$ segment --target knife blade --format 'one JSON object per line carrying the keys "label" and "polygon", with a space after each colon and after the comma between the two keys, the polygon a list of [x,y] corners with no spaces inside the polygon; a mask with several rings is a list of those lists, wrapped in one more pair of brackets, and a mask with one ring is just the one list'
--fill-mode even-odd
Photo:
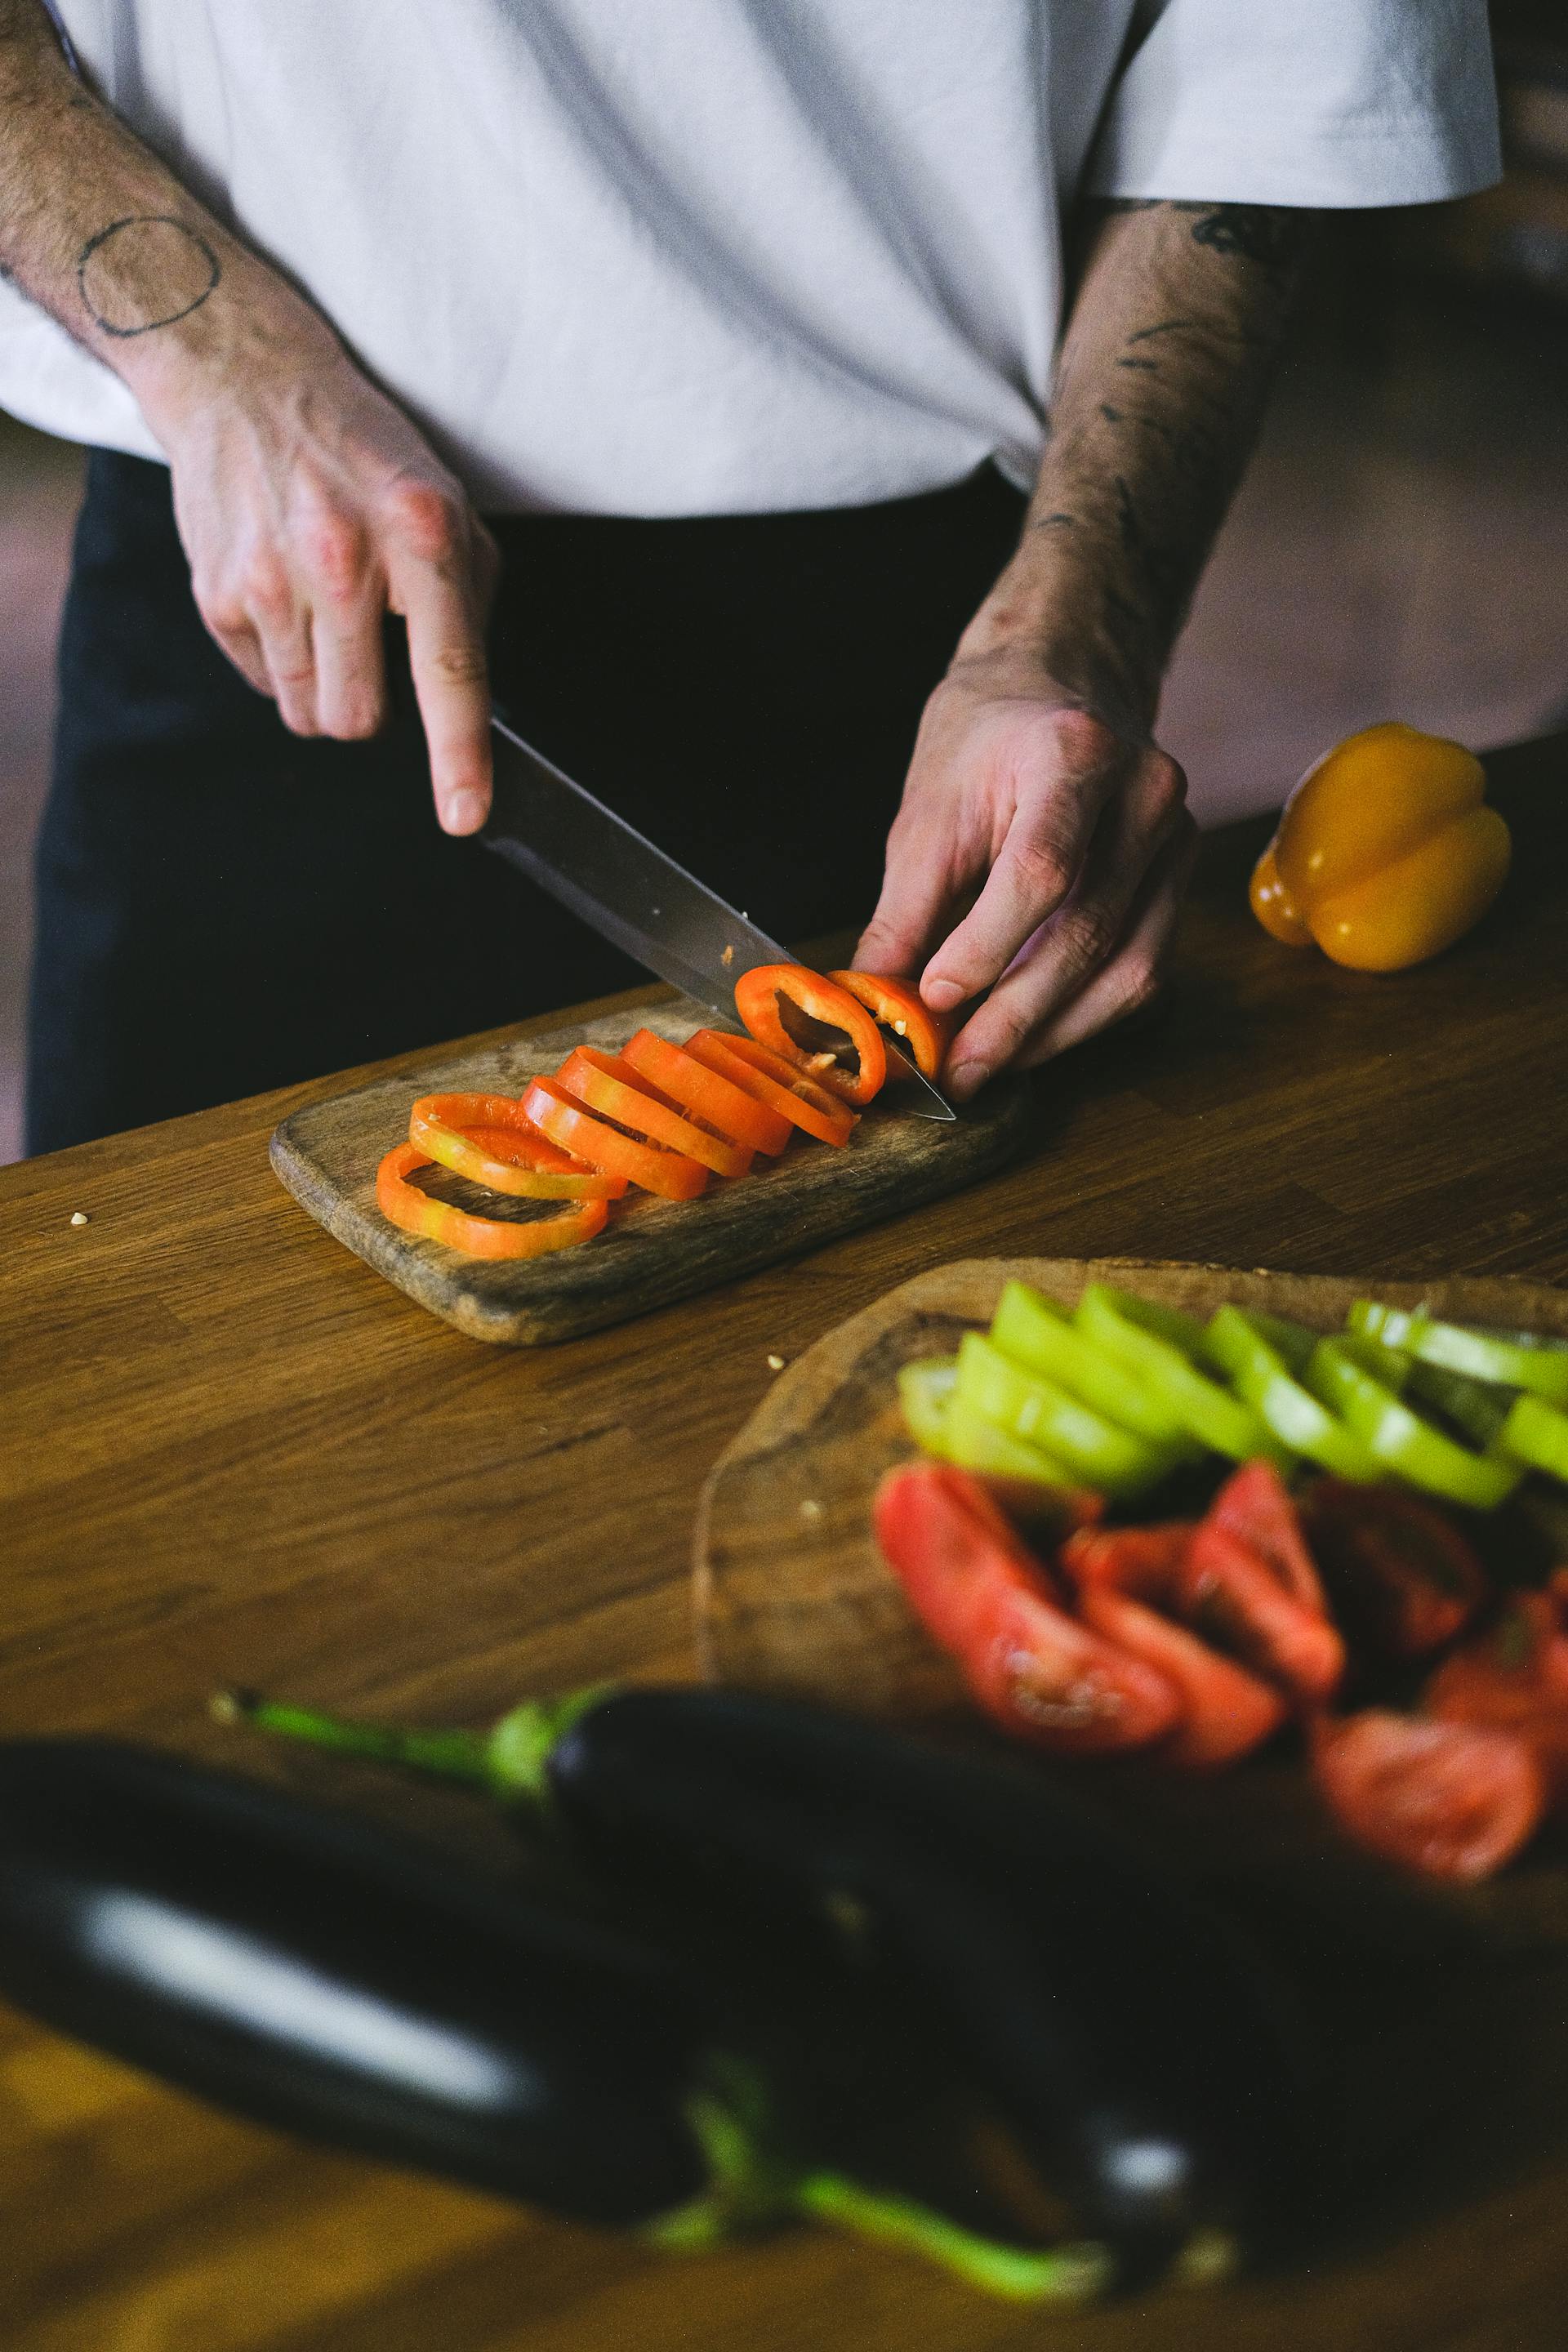
{"label": "knife blade", "polygon": [[[734,1026],[734,984],[742,973],[759,964],[799,961],[494,716],[492,721],[495,795],[479,838],[609,941]],[[899,1108],[913,1115],[951,1121],[955,1112],[892,1038],[888,1039],[889,1081],[899,1087]]]}

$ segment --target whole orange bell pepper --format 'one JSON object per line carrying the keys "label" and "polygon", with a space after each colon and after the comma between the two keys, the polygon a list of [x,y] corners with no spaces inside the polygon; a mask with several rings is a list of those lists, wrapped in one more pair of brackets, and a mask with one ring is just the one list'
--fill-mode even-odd
{"label": "whole orange bell pepper", "polygon": [[1279,829],[1251,877],[1250,903],[1259,921],[1276,938],[1294,947],[1316,942],[1333,961],[1356,969],[1390,971],[1425,961],[1453,943],[1479,920],[1497,897],[1509,869],[1511,839],[1502,817],[1484,803],[1485,775],[1479,761],[1463,745],[1391,721],[1352,735],[1323,756],[1304,776],[1285,807]]}

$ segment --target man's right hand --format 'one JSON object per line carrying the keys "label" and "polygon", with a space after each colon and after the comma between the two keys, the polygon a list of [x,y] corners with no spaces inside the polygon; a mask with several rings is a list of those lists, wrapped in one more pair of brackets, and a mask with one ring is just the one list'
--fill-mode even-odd
{"label": "man's right hand", "polygon": [[294,733],[357,740],[378,730],[386,709],[382,621],[388,611],[405,617],[412,678],[428,745],[436,809],[447,833],[470,834],[483,822],[490,799],[489,705],[484,630],[499,561],[493,541],[458,483],[408,419],[359,372],[329,331],[310,317],[257,374],[215,383],[204,369],[143,403],[172,462],[176,520],[191,564],[195,598],[209,631],[252,686],[275,698],[284,722]]}

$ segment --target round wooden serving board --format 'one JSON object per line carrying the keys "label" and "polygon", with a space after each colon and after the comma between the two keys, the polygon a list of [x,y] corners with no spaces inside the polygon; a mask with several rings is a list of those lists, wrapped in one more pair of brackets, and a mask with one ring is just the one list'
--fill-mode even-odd
{"label": "round wooden serving board", "polygon": [[[893,1375],[909,1360],[953,1350],[963,1331],[987,1323],[1005,1281],[1017,1276],[1070,1307],[1089,1280],[1104,1279],[1205,1318],[1225,1301],[1262,1308],[1326,1331],[1338,1328],[1351,1301],[1365,1296],[1400,1306],[1424,1302],[1447,1318],[1568,1337],[1568,1292],[1515,1279],[1464,1277],[1424,1285],[1124,1260],[973,1259],[938,1267],[906,1283],[831,1331],[786,1370],[717,1464],[703,1490],[696,1534],[695,1595],[699,1651],[710,1678],[892,1718],[936,1715],[962,1702],[956,1673],[920,1629],[878,1552],[870,1530],[870,1499],[885,1470],[916,1453],[899,1410]],[[1568,1508],[1562,1509],[1558,1539],[1568,1560]]]}

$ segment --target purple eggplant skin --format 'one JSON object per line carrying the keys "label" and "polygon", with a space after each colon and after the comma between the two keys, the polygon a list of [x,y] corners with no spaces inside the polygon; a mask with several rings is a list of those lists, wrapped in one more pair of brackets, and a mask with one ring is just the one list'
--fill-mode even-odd
{"label": "purple eggplant skin", "polygon": [[1257,2263],[1288,2256],[1321,2222],[1338,2136],[1321,2109],[1321,2060],[1289,1995],[1247,1944],[1061,1778],[1000,1759],[963,1755],[870,1723],[744,1692],[648,1688],[611,1691],[576,1712],[544,1759],[550,1812],[576,1849],[622,1883],[640,1876],[691,1908],[751,1909],[758,1942],[811,1929],[833,1937],[845,1921],[861,1961],[907,1990],[1003,2113],[1042,2173],[1073,2201],[1080,2225],[1118,2250],[1124,2284],[1154,2276],[1200,2231],[1226,2230]]}
{"label": "purple eggplant skin", "polygon": [[682,2107],[700,2066],[704,2030],[700,1995],[660,1956],[511,1894],[355,1818],[310,1808],[282,1793],[128,1746],[65,1739],[0,1743],[0,1992],[52,2027],[267,2125],[602,2224],[635,2224],[669,2211],[704,2189],[709,2170]]}

